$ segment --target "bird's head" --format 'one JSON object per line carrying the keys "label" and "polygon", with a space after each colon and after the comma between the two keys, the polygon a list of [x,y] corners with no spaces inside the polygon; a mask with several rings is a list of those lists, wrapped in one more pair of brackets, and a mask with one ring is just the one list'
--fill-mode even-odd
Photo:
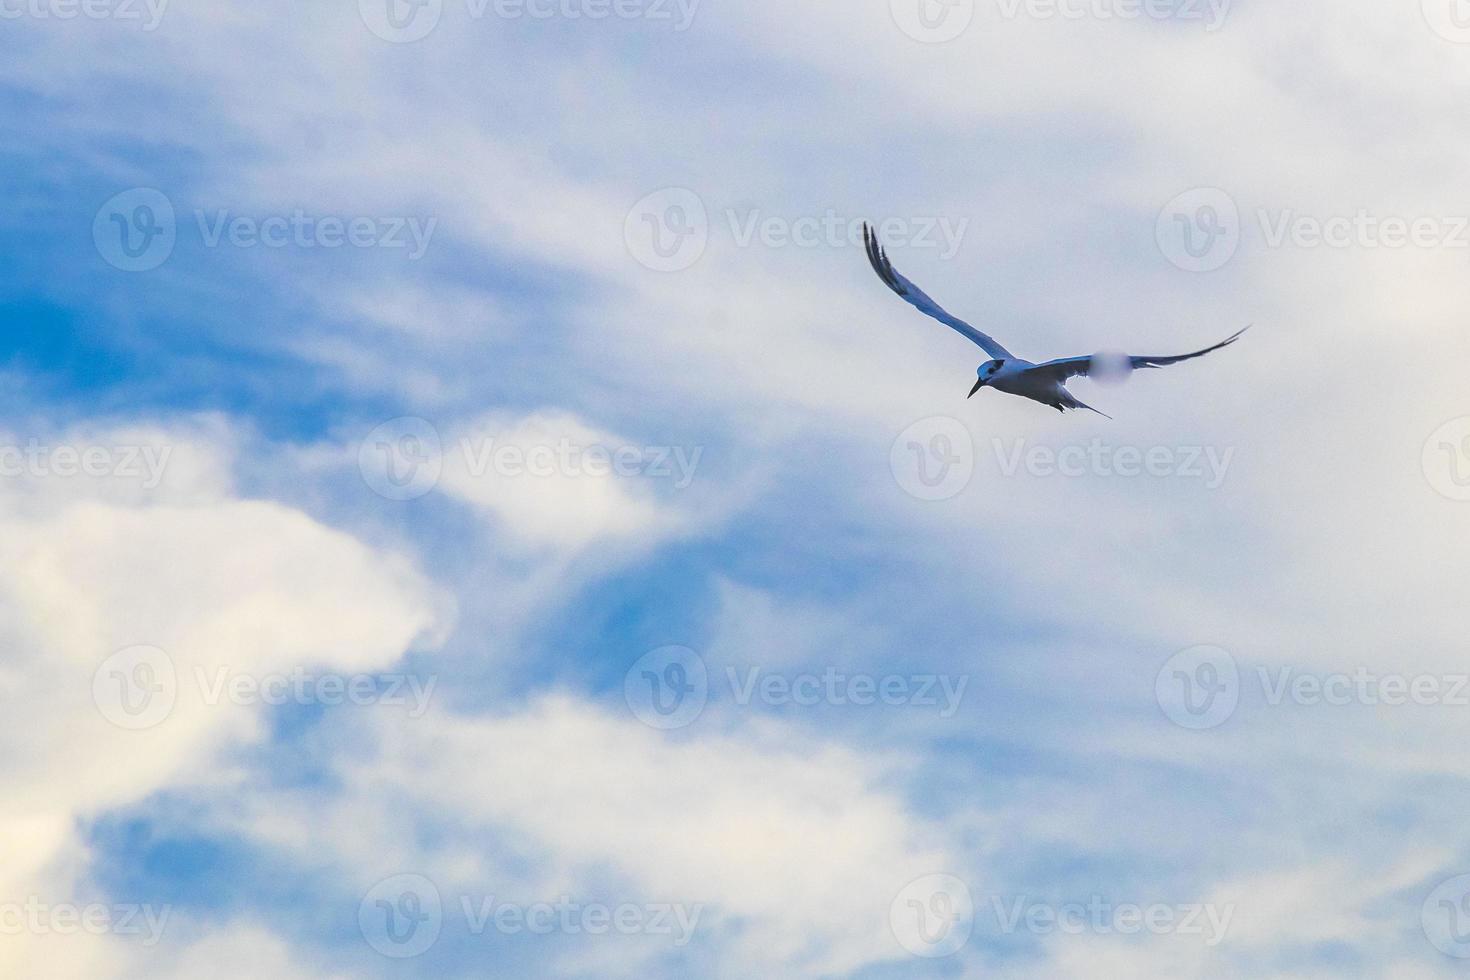
{"label": "bird's head", "polygon": [[1001,369],[1004,364],[1003,360],[993,359],[981,365],[977,370],[977,381],[967,397],[971,397],[983,387],[987,385]]}

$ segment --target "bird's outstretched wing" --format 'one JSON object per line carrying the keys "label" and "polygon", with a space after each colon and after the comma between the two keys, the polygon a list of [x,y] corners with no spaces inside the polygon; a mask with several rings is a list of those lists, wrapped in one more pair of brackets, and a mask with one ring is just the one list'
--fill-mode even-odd
{"label": "bird's outstretched wing", "polygon": [[1247,326],[1219,343],[1191,353],[1169,356],[1126,356],[1093,355],[1058,359],[1041,363],[1025,371],[1027,375],[1041,374],[1059,382],[1081,375],[1087,375],[1099,368],[1110,371],[1129,371],[1144,368],[1157,368],[1199,357],[1234,343],[1250,327]]}
{"label": "bird's outstretched wing", "polygon": [[962,334],[983,349],[994,358],[1009,359],[1015,356],[986,334],[948,313],[912,282],[897,272],[893,267],[872,229],[864,222],[865,244],[869,260],[878,276],[897,294],[919,310]]}

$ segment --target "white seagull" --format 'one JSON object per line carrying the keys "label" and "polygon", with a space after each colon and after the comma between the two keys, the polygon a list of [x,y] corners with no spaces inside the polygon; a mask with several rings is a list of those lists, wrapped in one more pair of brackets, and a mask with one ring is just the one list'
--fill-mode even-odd
{"label": "white seagull", "polygon": [[1065,387],[1066,381],[1075,376],[1096,373],[1103,376],[1121,376],[1140,368],[1156,368],[1199,357],[1233,343],[1244,333],[1248,326],[1215,345],[1191,353],[1169,356],[1090,355],[1056,359],[1037,364],[1017,357],[989,336],[947,312],[912,282],[895,270],[872,229],[864,222],[864,237],[869,260],[880,278],[897,294],[920,311],[952,328],[985,350],[993,359],[980,365],[977,371],[978,379],[967,398],[986,387],[1038,401],[1064,412],[1069,409],[1086,409],[1108,418],[1105,414],[1075,398]]}

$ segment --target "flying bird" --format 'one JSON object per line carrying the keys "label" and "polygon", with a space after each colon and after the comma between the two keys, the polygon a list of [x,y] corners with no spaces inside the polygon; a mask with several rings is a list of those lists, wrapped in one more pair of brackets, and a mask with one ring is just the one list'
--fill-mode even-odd
{"label": "flying bird", "polygon": [[1121,376],[1141,368],[1158,368],[1205,355],[1235,342],[1249,327],[1244,328],[1219,343],[1191,353],[1169,356],[1139,356],[1100,354],[1056,359],[1037,364],[1017,357],[988,335],[947,312],[911,281],[895,270],[874,231],[864,222],[864,237],[868,257],[875,271],[887,286],[917,309],[953,329],[979,346],[993,358],[978,366],[976,382],[967,398],[986,387],[1031,399],[1061,411],[1083,409],[1111,418],[1074,397],[1065,386],[1070,377],[1097,373],[1101,377]]}

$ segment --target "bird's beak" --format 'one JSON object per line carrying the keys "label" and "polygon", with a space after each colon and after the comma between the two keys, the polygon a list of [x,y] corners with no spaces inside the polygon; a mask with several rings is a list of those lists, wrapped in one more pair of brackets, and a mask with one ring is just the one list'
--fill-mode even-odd
{"label": "bird's beak", "polygon": [[978,379],[974,386],[970,391],[966,398],[971,397],[983,387],[986,383],[984,379]]}

